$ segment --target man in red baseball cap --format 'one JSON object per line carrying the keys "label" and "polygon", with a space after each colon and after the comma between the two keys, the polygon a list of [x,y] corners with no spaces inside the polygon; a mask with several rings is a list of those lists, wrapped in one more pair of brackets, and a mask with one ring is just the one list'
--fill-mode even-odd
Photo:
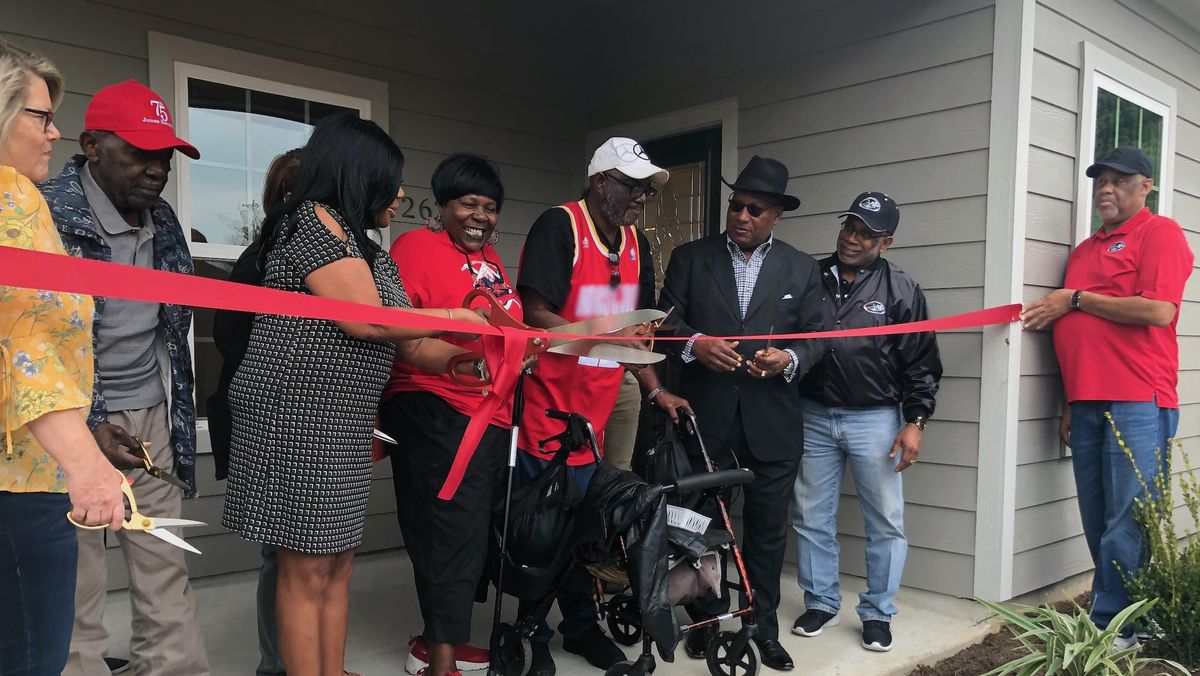
{"label": "man in red baseball cap", "polygon": [[[176,214],[161,194],[167,182],[175,149],[196,160],[200,152],[175,134],[167,104],[155,92],[134,80],[100,89],[89,104],[79,142],[83,152],[69,160],[59,176],[40,186],[68,252],[87,258],[185,274],[194,272],[187,241]],[[128,470],[141,510],[159,517],[179,517],[184,494],[194,495],[195,433],[194,380],[188,337],[192,311],[186,306],[137,302],[97,297],[94,324],[96,375],[89,424],[102,450],[116,467]],[[136,672],[194,676],[210,673],[183,550],[161,540],[136,534],[119,536],[129,579],[134,632],[131,657]],[[130,668],[126,660],[106,657],[108,638],[103,621],[107,575],[104,541],[99,531],[79,531],[75,621],[68,663],[63,673],[73,676],[104,676]],[[132,450],[144,444],[153,464],[175,474],[177,483],[151,477]]]}

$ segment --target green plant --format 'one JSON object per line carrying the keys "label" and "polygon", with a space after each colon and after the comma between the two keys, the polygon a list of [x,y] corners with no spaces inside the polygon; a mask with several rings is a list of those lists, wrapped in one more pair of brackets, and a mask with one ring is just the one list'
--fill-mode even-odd
{"label": "green plant", "polygon": [[[1122,571],[1131,599],[1159,599],[1152,616],[1160,631],[1155,631],[1155,642],[1151,647],[1157,655],[1178,660],[1189,665],[1200,666],[1200,547],[1190,546],[1180,539],[1175,520],[1175,494],[1169,469],[1169,462],[1164,462],[1162,450],[1155,450],[1157,466],[1165,470],[1156,473],[1149,485],[1108,413],[1106,415],[1121,449],[1132,464],[1144,497],[1135,499],[1134,516],[1142,531],[1148,559],[1144,566],[1135,571]],[[1195,472],[1182,472],[1179,477],[1183,503],[1195,524],[1200,524],[1200,483]],[[1190,459],[1177,441],[1173,443],[1181,452],[1185,468],[1190,468]]]}
{"label": "green plant", "polygon": [[1132,674],[1139,668],[1158,666],[1165,669],[1158,674],[1190,674],[1183,666],[1167,660],[1138,657],[1136,647],[1123,650],[1114,650],[1114,640],[1122,627],[1144,616],[1153,605],[1153,601],[1140,601],[1122,610],[1105,629],[1101,630],[1092,622],[1085,611],[1076,604],[1074,614],[1066,614],[1048,607],[1007,607],[999,604],[976,599],[1000,616],[1016,639],[1030,652],[988,672],[985,676],[1014,674],[1024,676],[1061,674],[1067,676],[1094,676]]}

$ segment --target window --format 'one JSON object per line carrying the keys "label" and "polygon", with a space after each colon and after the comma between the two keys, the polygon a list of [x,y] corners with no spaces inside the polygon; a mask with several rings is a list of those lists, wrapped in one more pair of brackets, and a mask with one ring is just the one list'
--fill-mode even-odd
{"label": "window", "polygon": [[1146,153],[1155,169],[1154,183],[1151,194],[1147,198],[1147,207],[1156,213],[1170,215],[1173,175],[1175,89],[1084,42],[1084,67],[1082,73],[1079,180],[1077,193],[1076,242],[1081,241],[1099,228],[1101,224],[1093,204],[1092,180],[1083,175],[1084,168],[1103,157],[1116,146],[1136,146]]}
{"label": "window", "polygon": [[276,156],[305,143],[316,123],[337,112],[350,111],[369,118],[370,104],[368,100],[255,78],[184,63],[176,63],[177,119],[187,139],[201,151],[201,159],[179,164],[179,212],[190,228],[191,251],[195,257],[232,260],[252,241],[265,214],[260,198],[267,169]]}

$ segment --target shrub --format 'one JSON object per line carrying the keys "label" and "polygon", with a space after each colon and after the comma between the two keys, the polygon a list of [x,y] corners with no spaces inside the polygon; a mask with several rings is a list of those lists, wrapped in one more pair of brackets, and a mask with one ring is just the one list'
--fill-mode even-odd
{"label": "shrub", "polygon": [[[1164,462],[1163,452],[1156,449],[1156,463],[1166,471],[1158,472],[1151,485],[1147,484],[1110,415],[1106,414],[1122,450],[1133,466],[1145,497],[1135,500],[1134,515],[1142,531],[1149,561],[1137,571],[1122,571],[1131,599],[1159,599],[1151,618],[1157,626],[1152,647],[1155,654],[1174,659],[1193,666],[1200,666],[1200,547],[1190,546],[1178,536],[1174,511],[1175,498],[1168,462]],[[1200,524],[1200,482],[1194,472],[1183,472],[1181,476],[1181,491],[1184,504],[1194,523]],[[1180,450],[1186,467],[1190,467],[1190,460],[1178,442],[1174,442]]]}
{"label": "shrub", "polygon": [[1114,640],[1122,627],[1143,617],[1153,605],[1154,601],[1140,601],[1122,610],[1103,631],[1090,620],[1087,612],[1076,605],[1074,614],[1066,614],[1048,607],[1007,607],[987,601],[978,601],[999,615],[1017,639],[1030,653],[988,672],[986,676],[1014,674],[1021,676],[1060,674],[1067,676],[1099,676],[1131,674],[1140,668],[1159,666],[1165,669],[1159,674],[1181,674],[1187,676],[1189,672],[1179,664],[1162,659],[1137,657],[1137,647],[1118,651],[1114,649]]}

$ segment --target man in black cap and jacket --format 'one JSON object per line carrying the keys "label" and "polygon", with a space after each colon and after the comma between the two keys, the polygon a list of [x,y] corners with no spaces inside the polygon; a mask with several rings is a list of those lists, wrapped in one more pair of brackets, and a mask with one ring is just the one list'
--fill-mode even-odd
{"label": "man in black cap and jacket", "polygon": [[[798,208],[800,200],[787,194],[788,169],[776,160],[754,156],[732,185],[724,233],[681,245],[671,253],[659,308],[672,311],[658,334],[691,337],[690,341],[668,342],[665,349],[682,362],[681,393],[691,404],[711,449],[719,449],[716,461],[727,467],[735,461],[755,472],[755,481],[746,487],[743,514],[745,563],[754,590],[757,627],[755,638],[764,665],[777,670],[790,670],[794,663],[778,639],[779,584],[786,544],[788,502],[804,445],[797,424],[802,412],[796,382],[820,356],[815,341],[719,340],[707,336],[771,335],[819,330],[821,287],[816,260],[772,236],[783,212]],[[716,632],[715,625],[689,633],[685,648],[690,657],[700,657]],[[729,597],[725,596],[688,607],[694,617],[712,617],[728,610]]]}
{"label": "man in black cap and jacket", "polygon": [[[798,536],[798,581],[805,594],[806,612],[795,621],[792,633],[812,637],[836,623],[840,605],[837,518],[841,484],[846,464],[851,466],[865,522],[867,587],[856,609],[862,624],[862,647],[884,653],[892,648],[890,624],[907,550],[903,523],[904,503],[901,472],[916,462],[926,422],[933,413],[942,367],[934,333],[826,339],[821,360],[801,381],[805,449],[795,486],[793,526]],[[824,330],[861,329],[928,319],[925,296],[915,280],[880,255],[890,247],[901,216],[894,200],[881,192],[865,192],[856,197],[846,212],[833,255],[821,261],[821,317]]]}

